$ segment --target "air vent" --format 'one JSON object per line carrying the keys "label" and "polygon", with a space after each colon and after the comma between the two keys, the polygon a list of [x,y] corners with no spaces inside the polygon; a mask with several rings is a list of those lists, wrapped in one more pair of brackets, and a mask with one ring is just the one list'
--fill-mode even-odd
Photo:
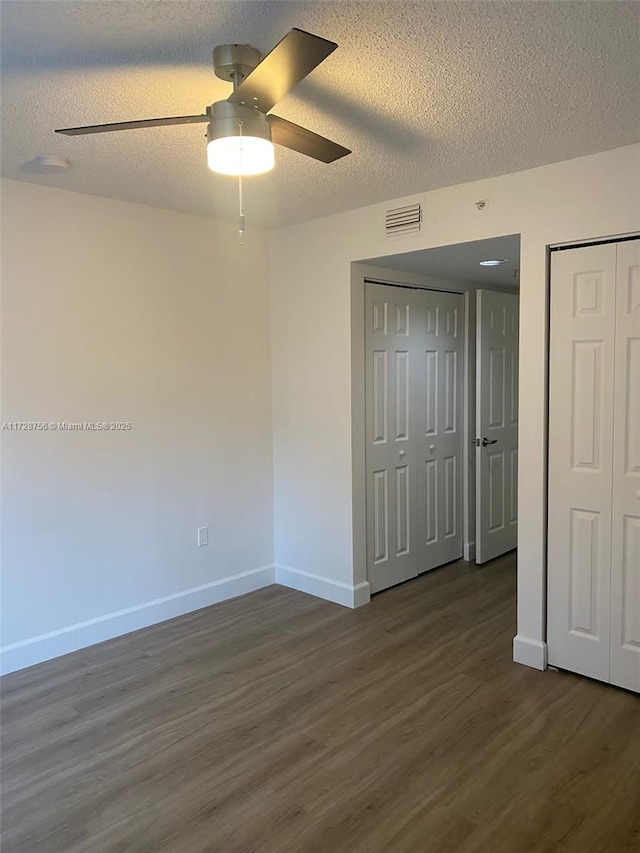
{"label": "air vent", "polygon": [[401,236],[421,230],[421,204],[415,204],[388,210],[385,217],[385,231],[387,237]]}

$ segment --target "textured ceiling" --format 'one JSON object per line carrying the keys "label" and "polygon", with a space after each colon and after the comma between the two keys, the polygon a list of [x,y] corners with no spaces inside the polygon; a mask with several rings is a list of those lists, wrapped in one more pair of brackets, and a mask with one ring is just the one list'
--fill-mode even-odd
{"label": "textured ceiling", "polygon": [[[520,248],[520,235],[510,235],[495,238],[369,259],[365,262],[384,268],[417,274],[427,275],[475,284],[484,287],[498,285],[509,287],[516,290],[519,286]],[[497,267],[481,267],[479,262],[486,259],[505,259],[507,264]]]}
{"label": "textured ceiling", "polygon": [[[457,183],[494,176],[633,143],[640,139],[639,54],[640,2],[482,2],[348,2],[281,2],[170,0],[18,2],[1,2],[2,119],[2,170],[5,177],[221,218],[236,216],[237,181],[212,174],[207,167],[203,124],[72,138],[53,135],[56,127],[195,113],[229,93],[231,87],[213,76],[210,51],[217,43],[250,42],[266,53],[293,25],[339,42],[339,48],[274,109],[277,113],[351,147],[355,153],[329,166],[279,148],[274,173],[246,180],[245,204],[248,221],[273,227]],[[62,154],[74,164],[68,174],[40,176],[21,166],[41,154]]]}

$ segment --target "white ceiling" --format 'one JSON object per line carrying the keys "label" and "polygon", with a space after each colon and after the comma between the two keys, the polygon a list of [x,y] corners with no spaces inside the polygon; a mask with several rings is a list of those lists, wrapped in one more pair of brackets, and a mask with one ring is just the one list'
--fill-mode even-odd
{"label": "white ceiling", "polygon": [[[2,168],[4,176],[104,196],[222,218],[236,216],[236,180],[213,175],[207,167],[203,124],[72,138],[53,134],[56,127],[195,113],[229,94],[231,87],[213,76],[210,51],[217,43],[250,42],[266,53],[293,25],[337,41],[340,48],[274,109],[277,113],[352,148],[355,153],[329,166],[280,148],[274,173],[246,181],[245,204],[248,221],[274,227],[456,183],[493,176],[630,144],[640,139],[639,54],[640,2],[528,2],[400,2],[280,2],[173,0],[92,0],[88,2],[3,0],[1,7],[2,113]],[[68,174],[42,176],[22,169],[22,165],[43,154],[62,154],[74,163]]]}
{"label": "white ceiling", "polygon": [[[500,237],[370,259],[365,262],[389,269],[416,274],[428,275],[458,281],[475,284],[482,287],[500,285],[518,290],[519,286],[520,246],[519,234]],[[479,262],[486,259],[505,259],[507,264],[497,267],[481,267]]]}

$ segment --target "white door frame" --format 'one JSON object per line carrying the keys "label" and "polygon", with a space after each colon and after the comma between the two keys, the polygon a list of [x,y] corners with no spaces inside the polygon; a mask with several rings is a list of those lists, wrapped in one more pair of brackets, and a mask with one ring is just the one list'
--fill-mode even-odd
{"label": "white door frame", "polygon": [[438,278],[398,272],[358,262],[351,262],[351,324],[352,358],[351,417],[352,429],[352,483],[353,563],[361,577],[366,577],[367,554],[366,547],[366,456],[365,395],[365,280],[391,285],[402,285],[462,294],[464,298],[465,327],[464,332],[463,428],[463,528],[464,560],[475,560],[475,542],[470,542],[469,536],[471,512],[475,513],[475,494],[470,492],[470,466],[475,466],[475,448],[470,444],[475,435],[475,399],[470,401],[471,381],[475,371],[470,369],[470,294],[459,288],[454,288],[449,281],[442,280],[440,287]]}

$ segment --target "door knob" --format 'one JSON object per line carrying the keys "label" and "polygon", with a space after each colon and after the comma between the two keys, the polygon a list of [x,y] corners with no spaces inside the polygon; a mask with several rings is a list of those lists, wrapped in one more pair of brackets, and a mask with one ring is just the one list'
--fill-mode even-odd
{"label": "door knob", "polygon": [[483,447],[488,445],[492,445],[498,442],[496,441],[498,440],[490,440],[485,437],[483,437],[481,443]]}
{"label": "door knob", "polygon": [[402,457],[404,457],[406,455],[406,451],[402,450],[399,451],[399,456]]}

